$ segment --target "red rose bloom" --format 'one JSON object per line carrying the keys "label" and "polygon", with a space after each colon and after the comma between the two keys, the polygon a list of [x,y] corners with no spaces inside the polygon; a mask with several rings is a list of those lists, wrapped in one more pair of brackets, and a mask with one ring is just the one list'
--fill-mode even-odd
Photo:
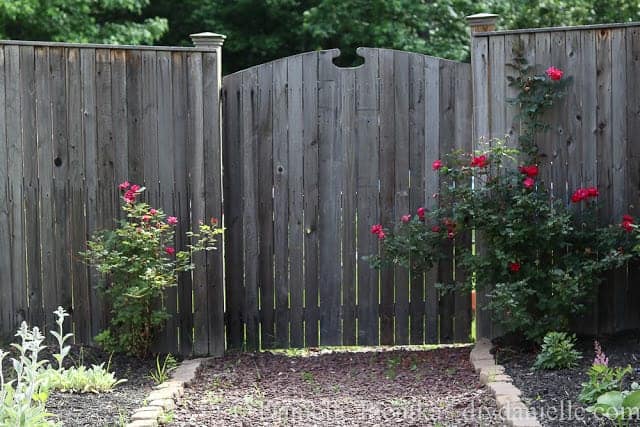
{"label": "red rose bloom", "polygon": [[436,232],[437,233],[441,231],[441,228],[438,226],[436,225],[431,228],[432,232]]}
{"label": "red rose bloom", "polygon": [[634,229],[633,225],[634,219],[631,215],[626,214],[624,215],[623,216],[622,222],[620,225],[626,232],[630,232]]}
{"label": "red rose bloom", "polygon": [[580,188],[573,193],[571,199],[573,203],[577,203],[584,200],[588,197],[588,192],[586,189]]}
{"label": "red rose bloom", "polygon": [[516,262],[509,262],[508,267],[510,271],[515,273],[520,271],[521,267],[520,263]]}
{"label": "red rose bloom", "polygon": [[535,178],[538,174],[539,173],[539,169],[537,165],[530,165],[526,166],[520,166],[519,169],[521,173],[531,178]]}
{"label": "red rose bloom", "polygon": [[171,256],[175,254],[175,249],[172,247],[166,247],[165,250],[166,253]]}
{"label": "red rose bloom", "polygon": [[423,207],[421,207],[417,209],[417,214],[419,218],[420,221],[424,221],[425,219],[425,215],[426,209]]}
{"label": "red rose bloom", "polygon": [[599,196],[599,192],[597,188],[595,187],[590,187],[586,189],[588,197],[597,197]]}
{"label": "red rose bloom", "polygon": [[372,226],[370,232],[371,230],[371,233],[376,235],[382,232],[383,230],[382,225],[380,224],[376,224]]}
{"label": "red rose bloom", "polygon": [[435,160],[432,164],[432,169],[435,170],[439,170],[443,165],[442,161],[440,160]]}
{"label": "red rose bloom", "polygon": [[552,80],[557,81],[561,79],[564,73],[563,71],[553,66],[551,66],[545,72],[548,77]]}
{"label": "red rose bloom", "polygon": [[474,167],[478,167],[481,168],[487,166],[488,162],[487,157],[486,155],[480,155],[482,156],[473,157],[470,166]]}

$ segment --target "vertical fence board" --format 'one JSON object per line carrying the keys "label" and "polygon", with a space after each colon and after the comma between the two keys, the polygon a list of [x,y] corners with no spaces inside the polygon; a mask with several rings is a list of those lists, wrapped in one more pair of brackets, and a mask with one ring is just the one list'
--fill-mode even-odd
{"label": "vertical fence board", "polygon": [[290,317],[289,304],[288,239],[288,196],[289,174],[288,151],[288,132],[286,124],[288,115],[287,94],[287,61],[273,63],[273,165],[274,187],[274,247],[276,311],[275,321],[276,329],[276,343],[282,347],[289,347],[289,321]]}
{"label": "vertical fence board", "polygon": [[[456,102],[454,108],[454,140],[455,148],[464,152],[470,152],[472,148],[471,132],[467,120],[471,113],[471,102],[469,98],[471,90],[470,67],[465,64],[454,64],[455,74],[454,86]],[[466,342],[470,340],[471,332],[471,297],[468,291],[463,291],[454,292],[454,327],[453,334],[454,342]],[[455,237],[455,254],[456,258],[464,250],[471,251],[471,232],[466,232]],[[462,282],[467,279],[466,274],[455,259],[454,278],[456,282]],[[507,126],[505,121],[503,126]],[[504,133],[509,132],[505,129]]]}
{"label": "vertical fence board", "polygon": [[272,92],[273,72],[272,65],[268,65],[258,68],[257,82],[258,86],[258,114],[257,165],[258,187],[257,191],[259,240],[258,278],[260,290],[261,326],[261,340],[262,348],[273,348],[275,341],[275,306],[273,252],[274,254],[273,195],[273,169],[272,165],[273,145],[273,120],[272,116],[273,106]]}
{"label": "vertical fence board", "polygon": [[[440,65],[440,118],[439,151],[442,153],[449,153],[455,149],[455,117],[454,113],[455,97],[455,79],[454,64],[449,62],[442,61]],[[453,342],[453,323],[455,298],[452,291],[442,294],[439,303],[439,311],[440,315],[439,320],[440,342],[445,343]],[[453,265],[453,239],[444,244],[445,259],[439,263],[439,279],[441,283],[448,284],[452,283],[454,278]],[[441,185],[449,185],[449,182],[441,182]]]}
{"label": "vertical fence board", "polygon": [[340,156],[343,163],[343,170],[341,186],[342,192],[342,230],[341,235],[342,245],[342,345],[355,345],[357,341],[360,318],[358,312],[359,305],[358,294],[358,287],[360,283],[357,276],[357,261],[356,257],[357,249],[357,204],[358,190],[357,186],[358,156],[354,132],[355,133],[358,125],[356,121],[356,74],[351,70],[339,70],[339,77],[340,111],[338,121],[340,151],[336,152],[336,156]]}
{"label": "vertical fence board", "polygon": [[241,146],[243,167],[243,238],[244,260],[244,284],[245,292],[243,301],[244,309],[244,320],[246,327],[246,350],[254,350],[259,348],[258,325],[258,249],[258,229],[257,218],[255,214],[258,205],[257,198],[258,177],[255,173],[257,164],[257,122],[258,118],[257,87],[257,74],[255,68],[250,72],[242,74],[242,110],[243,116],[242,131],[242,142]]}
{"label": "vertical fence board", "polygon": [[[425,193],[424,198],[425,208],[431,210],[438,208],[438,199],[432,196],[440,192],[439,174],[430,167],[434,161],[439,159],[441,155],[439,142],[440,138],[439,118],[440,114],[440,75],[439,71],[440,61],[434,58],[426,57],[424,70],[425,78],[425,144],[424,161]],[[438,266],[436,265],[425,274],[425,343],[432,344],[437,344],[439,340],[438,320],[439,314],[439,292],[435,286],[438,281]]]}
{"label": "vertical fence board", "polygon": [[[395,187],[396,179],[396,165],[395,114],[395,100],[394,93],[397,87],[394,83],[394,52],[390,50],[380,50],[379,55],[380,94],[380,158],[379,162],[380,178],[380,222],[385,228],[392,227],[395,221],[400,217],[395,207],[396,195]],[[394,345],[394,267],[384,266],[380,273],[381,300],[380,311],[380,345]],[[402,170],[409,170],[405,166]]]}
{"label": "vertical fence board", "polygon": [[[97,204],[98,166],[96,118],[96,54],[95,49],[81,49],[81,71],[83,127],[83,142],[85,153],[85,209],[87,232],[84,238],[93,234],[99,227],[97,220]],[[89,287],[91,314],[91,336],[97,335],[105,327],[104,311],[100,294],[97,288],[99,282],[97,273],[91,268]]]}
{"label": "vertical fence board", "polygon": [[74,324],[75,338],[77,342],[87,343],[91,342],[92,336],[90,285],[88,272],[88,268],[79,256],[79,252],[86,250],[87,220],[85,213],[85,152],[83,114],[82,72],[81,55],[79,49],[69,49],[67,59],[67,97],[69,148],[69,200],[71,241],[71,255],[72,296],[73,306],[71,318]]}
{"label": "vertical fence board", "polygon": [[[171,80],[173,108],[173,135],[172,154],[175,185],[173,196],[173,213],[183,220],[179,223],[181,232],[176,235],[176,250],[185,250],[188,242],[184,232],[189,224],[190,201],[188,189],[188,173],[186,165],[188,150],[188,133],[187,129],[188,115],[187,82],[188,75],[185,56],[180,53],[173,52],[171,58]],[[178,330],[179,350],[180,354],[192,354],[192,281],[190,272],[183,272],[178,275],[177,299],[178,319]],[[136,143],[130,139],[129,143]]]}
{"label": "vertical fence board", "polygon": [[314,52],[303,56],[303,115],[304,127],[303,132],[304,154],[303,179],[304,207],[304,270],[305,292],[305,346],[317,346],[319,342],[319,314],[318,299],[319,295],[318,232],[319,192],[318,168],[319,152],[318,129],[318,54]]}
{"label": "vertical fence board", "polygon": [[[613,200],[612,189],[612,147],[608,146],[612,137],[612,105],[611,101],[612,87],[612,31],[602,30],[596,33],[596,79],[595,83],[596,95],[596,110],[595,145],[597,186],[600,192],[599,199],[598,215],[600,220],[606,221],[611,217]],[[605,280],[600,287],[598,306],[599,316],[598,328],[600,332],[609,333],[614,332],[615,310],[615,290],[617,286],[612,274],[606,274]]]}
{"label": "vertical fence board", "polygon": [[[627,193],[627,164],[626,160],[628,139],[627,130],[627,101],[622,107],[619,100],[625,100],[628,88],[626,70],[626,58],[628,54],[626,48],[626,30],[614,30],[611,34],[611,106],[609,127],[610,133],[611,156],[612,160],[610,174],[611,189],[607,192],[612,196],[610,216],[607,218],[608,222],[618,222],[626,212],[625,200]],[[625,313],[626,297],[629,285],[626,266],[615,271],[612,278],[614,284],[613,325],[613,332],[625,329]]]}
{"label": "vertical fence board", "polygon": [[304,347],[304,327],[303,323],[304,291],[305,285],[303,271],[303,181],[304,152],[303,137],[304,127],[303,94],[303,57],[299,54],[288,59],[287,66],[288,82],[287,86],[288,124],[288,159],[290,179],[288,189],[289,230],[288,245],[290,296],[291,315],[290,320],[290,346],[295,347]]}
{"label": "vertical fence board", "polygon": [[12,313],[13,309],[11,278],[12,269],[11,260],[11,241],[10,218],[11,202],[9,196],[9,169],[7,135],[6,130],[7,125],[6,114],[6,101],[5,94],[6,84],[5,77],[7,73],[5,66],[5,49],[0,46],[0,250],[4,255],[0,260],[0,302],[0,341],[12,335],[13,323]]}
{"label": "vertical fence board", "polygon": [[[111,229],[114,225],[113,221],[116,209],[114,205],[114,161],[113,126],[111,96],[111,68],[110,51],[106,49],[95,49],[95,96],[93,103],[95,111],[96,135],[96,186],[95,190],[96,200],[95,222],[97,229]],[[101,294],[97,293],[95,301],[100,310],[101,323],[106,326],[108,322],[110,308]]]}
{"label": "vertical fence board", "polygon": [[[23,189],[25,222],[26,270],[28,296],[24,310],[27,314],[29,323],[35,325],[41,325],[43,320],[42,301],[42,280],[40,270],[41,265],[39,222],[38,182],[37,169],[37,143],[36,110],[34,100],[36,96],[35,49],[31,46],[20,46],[20,91],[22,112],[21,116],[22,138],[22,148],[25,155],[23,170]],[[40,53],[45,48],[39,48]]]}
{"label": "vertical fence board", "polygon": [[232,349],[238,349],[242,346],[244,337],[244,329],[242,321],[243,279],[242,259],[243,255],[242,212],[242,189],[241,135],[240,131],[241,121],[233,119],[241,116],[242,109],[241,102],[241,94],[242,74],[234,74],[225,79],[223,118],[225,125],[223,132],[223,144],[226,148],[223,153],[224,171],[225,216],[224,223],[226,230],[225,246],[226,268],[225,272],[227,348]]}
{"label": "vertical fence board", "polygon": [[[59,304],[72,313],[72,289],[71,266],[73,258],[79,256],[71,250],[71,239],[70,206],[71,195],[69,191],[68,178],[70,170],[70,158],[68,124],[67,87],[67,50],[63,48],[50,48],[49,55],[51,85],[50,89],[52,104],[52,155],[49,160],[53,169],[52,207],[53,211],[53,252],[55,276],[49,287],[55,287],[56,299],[45,298],[45,315],[52,319],[52,312]],[[68,332],[73,329],[68,321],[65,325]]]}
{"label": "vertical fence board", "polygon": [[40,264],[35,272],[39,275],[42,286],[40,293],[36,300],[39,306],[30,302],[31,311],[39,311],[38,316],[33,318],[33,323],[46,331],[52,328],[53,312],[52,306],[58,302],[58,291],[55,281],[55,262],[53,253],[55,238],[54,234],[53,191],[53,158],[51,78],[50,74],[49,49],[44,47],[35,49],[35,105],[37,152],[37,198],[38,209],[37,222],[40,239],[38,250],[40,254]]}
{"label": "vertical fence board", "polygon": [[[410,212],[415,213],[419,207],[425,207],[425,180],[427,165],[424,161],[425,143],[425,93],[424,56],[410,55],[409,62],[408,98],[409,102],[409,155],[410,177]],[[411,278],[410,301],[410,344],[424,344],[425,318],[425,274],[412,274]]]}
{"label": "vertical fence board", "polygon": [[[393,99],[393,111],[395,150],[395,216],[394,220],[397,221],[401,215],[409,214],[416,215],[415,206],[410,206],[410,173],[411,169],[409,135],[409,88],[407,84],[409,80],[409,54],[404,52],[392,52],[393,56],[393,72],[392,79],[393,94],[384,95]],[[409,310],[410,287],[409,272],[405,267],[394,267],[395,273],[395,343],[401,345],[409,344],[410,315]],[[381,159],[384,162],[392,160]],[[381,99],[381,103],[387,100]]]}
{"label": "vertical fence board", "polygon": [[378,272],[372,269],[362,256],[376,253],[378,249],[378,241],[369,233],[370,226],[379,220],[378,180],[379,172],[379,139],[378,128],[379,110],[378,49],[359,48],[358,53],[365,58],[365,65],[356,69],[356,96],[355,141],[358,166],[357,171],[357,204],[358,220],[357,229],[358,241],[357,245],[359,258],[357,264],[358,287],[357,291],[358,305],[358,345],[377,345],[379,332],[378,317],[379,303]]}
{"label": "vertical fence board", "polygon": [[[157,64],[156,95],[158,100],[157,107],[158,160],[159,180],[159,197],[157,206],[169,215],[178,217],[179,221],[176,231],[176,235],[182,235],[186,230],[183,225],[187,220],[176,211],[173,195],[176,190],[174,186],[174,175],[173,160],[175,155],[173,147],[176,142],[174,134],[173,117],[172,60],[170,52],[158,52],[156,58]],[[177,287],[171,287],[165,291],[162,303],[170,317],[166,320],[159,338],[155,342],[156,347],[166,352],[176,353],[179,349],[178,344],[178,330]],[[117,178],[126,165],[126,158],[123,158],[126,151],[118,142],[123,137],[114,133],[116,166],[114,174],[118,183]],[[120,82],[121,70],[121,61],[115,61],[116,51],[112,51],[112,80]],[[113,102],[114,123],[122,113],[117,107],[123,103]],[[177,246],[177,240],[170,243],[172,247]],[[116,89],[119,85],[115,84],[112,89]]]}
{"label": "vertical fence board", "polygon": [[340,243],[337,236],[341,236],[341,225],[340,200],[343,166],[338,155],[340,148],[340,142],[338,138],[339,90],[338,71],[331,60],[338,55],[338,50],[320,51],[318,65],[318,98],[319,168],[319,198],[320,202],[319,217],[319,281],[322,285],[320,289],[320,345],[341,345],[341,303],[340,294],[341,278]]}
{"label": "vertical fence board", "polygon": [[[204,118],[203,107],[203,62],[201,53],[192,53],[187,57],[188,79],[187,85],[188,99],[189,123],[188,132],[190,144],[190,150],[187,163],[190,171],[191,199],[192,208],[191,215],[191,227],[194,228],[199,220],[205,218],[205,163],[203,125]],[[201,252],[193,255],[193,261],[195,268],[192,275],[193,279],[193,301],[198,303],[193,303],[193,354],[207,354],[209,349],[208,296],[206,269],[206,255]],[[151,176],[146,169],[145,163],[145,177]]]}

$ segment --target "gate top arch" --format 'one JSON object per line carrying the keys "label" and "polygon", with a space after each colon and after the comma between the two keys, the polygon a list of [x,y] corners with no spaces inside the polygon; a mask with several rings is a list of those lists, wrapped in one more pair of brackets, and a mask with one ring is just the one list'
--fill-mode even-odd
{"label": "gate top arch", "polygon": [[357,53],[364,58],[364,65],[342,69],[332,62],[341,52],[337,49],[303,53],[242,70],[224,78],[222,90],[225,179],[225,214],[228,227],[226,255],[227,335],[228,347],[268,348],[337,345],[418,344],[469,340],[471,321],[470,297],[462,295],[439,297],[433,285],[454,275],[452,260],[445,262],[424,277],[412,277],[401,269],[372,270],[362,257],[378,251],[378,243],[368,230],[376,222],[389,227],[393,220],[422,206],[434,208],[440,182],[430,163],[452,149],[471,150],[471,73],[469,64],[389,49],[359,48]]}

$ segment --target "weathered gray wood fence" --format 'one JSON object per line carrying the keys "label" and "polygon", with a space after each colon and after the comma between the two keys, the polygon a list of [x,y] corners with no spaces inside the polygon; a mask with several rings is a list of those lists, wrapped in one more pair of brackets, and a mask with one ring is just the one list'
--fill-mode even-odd
{"label": "weathered gray wood fence", "polygon": [[[600,192],[600,218],[610,223],[620,223],[623,214],[640,215],[640,24],[631,24],[475,33],[472,38],[472,62],[474,89],[474,141],[481,137],[503,137],[507,135],[517,141],[518,123],[514,121],[515,107],[505,105],[505,98],[515,97],[515,91],[507,85],[507,76],[514,75],[514,69],[505,65],[513,60],[513,48],[520,44],[530,64],[535,64],[539,74],[553,64],[575,79],[567,98],[555,106],[546,119],[553,127],[537,141],[550,167],[542,167],[542,179],[553,187],[553,196],[569,205],[572,192],[578,187],[597,186]],[[586,317],[576,322],[576,329],[586,333],[607,333],[640,327],[640,289],[637,285],[640,275],[636,269],[629,268],[613,274],[601,285],[597,301]],[[485,336],[492,334],[488,327],[479,332]]]}
{"label": "weathered gray wood fence", "polygon": [[339,68],[332,63],[340,51],[334,50],[307,53],[264,64],[225,77],[223,84],[223,143],[225,149],[225,207],[227,232],[226,273],[228,347],[294,347],[324,345],[419,344],[470,340],[471,318],[470,297],[462,295],[439,298],[433,285],[439,280],[453,277],[453,261],[445,262],[427,276],[410,277],[407,271],[386,269],[379,274],[361,257],[377,253],[378,241],[368,230],[375,222],[387,225],[422,206],[432,207],[437,201],[431,196],[439,191],[438,174],[431,169],[431,162],[455,148],[471,150],[471,66],[417,54],[383,49],[359,48],[365,64],[355,68]]}
{"label": "weathered gray wood fence", "polygon": [[[105,324],[107,310],[95,289],[96,279],[77,255],[86,248],[86,239],[94,230],[112,226],[119,213],[119,195],[115,185],[126,179],[146,186],[149,201],[180,218],[180,231],[184,232],[193,223],[210,216],[221,217],[221,184],[218,57],[215,51],[177,48],[112,47],[46,43],[4,42],[0,47],[0,250],[0,330],[4,336],[12,333],[22,319],[47,329],[51,328],[54,308],[60,304],[71,311],[76,339],[87,343]],[[183,275],[178,290],[169,291],[166,300],[169,311],[176,314],[168,324],[160,343],[164,351],[191,353],[218,353],[224,348],[222,254],[218,252],[210,255],[191,276]]]}
{"label": "weathered gray wood fence", "polygon": [[[50,329],[53,309],[60,304],[71,310],[77,340],[87,343],[105,325],[108,310],[94,288],[97,279],[77,256],[94,230],[112,225],[119,212],[117,184],[126,179],[147,185],[149,201],[180,217],[180,232],[208,217],[223,217],[227,230],[223,250],[196,259],[197,270],[180,278],[180,286],[167,294],[167,305],[174,314],[158,344],[158,349],[180,353],[219,354],[226,348],[289,347],[325,345],[435,343],[469,340],[471,321],[470,298],[465,295],[438,296],[433,284],[460,274],[452,258],[423,276],[413,277],[401,269],[372,270],[361,257],[376,252],[378,243],[368,228],[377,221],[387,225],[422,206],[434,207],[440,183],[430,163],[452,149],[470,150],[479,137],[517,136],[519,126],[506,99],[516,94],[506,85],[513,48],[518,43],[541,72],[552,64],[576,79],[568,97],[548,116],[554,127],[538,141],[551,166],[542,174],[556,197],[567,202],[575,187],[598,185],[603,203],[600,216],[616,224],[624,212],[640,217],[640,25],[617,25],[508,32],[477,32],[472,35],[472,64],[462,64],[412,53],[366,48],[358,50],[366,62],[360,67],[344,69],[332,64],[338,50],[312,52],[286,58],[229,75],[220,87],[220,56],[214,45],[197,48],[154,48],[22,42],[3,42],[0,50],[0,335],[9,335],[23,319]],[[640,327],[638,273],[632,267],[613,273],[601,288],[594,310],[577,325],[585,332],[609,332]],[[478,331],[483,337],[492,335],[490,323],[481,320]],[[470,236],[455,241],[457,245],[470,245]]]}

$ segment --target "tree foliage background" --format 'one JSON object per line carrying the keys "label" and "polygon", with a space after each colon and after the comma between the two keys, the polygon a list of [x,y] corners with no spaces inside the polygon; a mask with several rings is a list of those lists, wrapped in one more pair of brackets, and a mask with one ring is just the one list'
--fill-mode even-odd
{"label": "tree foliage background", "polygon": [[344,65],[357,63],[355,48],[359,46],[384,47],[418,52],[463,61],[468,59],[468,31],[464,17],[472,13],[491,12],[501,15],[500,27],[505,29],[636,21],[640,20],[640,2],[636,0],[542,0],[538,1],[522,0],[181,0],[0,0],[0,37],[7,39],[41,40],[130,44],[190,45],[189,33],[211,31],[227,35],[224,62],[225,71],[230,72],[292,54],[322,48],[340,48],[343,53],[341,59]]}

